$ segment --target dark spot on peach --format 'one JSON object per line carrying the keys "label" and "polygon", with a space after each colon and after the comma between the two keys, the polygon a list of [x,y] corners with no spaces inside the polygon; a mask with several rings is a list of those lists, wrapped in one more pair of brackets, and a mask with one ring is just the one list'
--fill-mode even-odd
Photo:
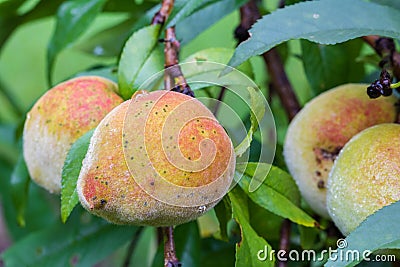
{"label": "dark spot on peach", "polygon": [[325,187],[325,182],[323,180],[319,180],[317,184],[317,187],[320,189],[324,189]]}
{"label": "dark spot on peach", "polygon": [[[319,148],[314,148],[313,150],[315,154],[317,159],[317,163],[319,163],[323,160],[329,160],[334,161],[342,148],[342,146],[338,146],[334,148],[330,147],[327,148],[329,149]],[[319,162],[318,160],[319,158]]]}
{"label": "dark spot on peach", "polygon": [[315,170],[315,173],[317,176],[321,176],[321,172],[317,170],[316,172]]}

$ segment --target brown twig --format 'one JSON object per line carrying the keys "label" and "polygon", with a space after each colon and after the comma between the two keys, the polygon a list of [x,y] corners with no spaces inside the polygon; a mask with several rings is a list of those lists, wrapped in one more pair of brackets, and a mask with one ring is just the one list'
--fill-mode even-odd
{"label": "brown twig", "polygon": [[162,3],[162,5],[160,9],[154,16],[151,23],[152,25],[157,24],[163,25],[168,18],[173,8],[174,4],[174,0],[163,0]]}
{"label": "brown twig", "polygon": [[[291,224],[290,220],[286,219],[284,219],[281,226],[280,233],[280,239],[279,248],[281,251],[285,251],[285,254],[283,255],[289,255],[290,241]],[[287,261],[279,261],[278,263],[278,267],[283,267],[287,266]]]}
{"label": "brown twig", "polygon": [[396,49],[394,40],[391,38],[382,37],[374,35],[369,36],[364,36],[363,39],[367,44],[371,46],[382,59],[380,63],[380,67],[383,68],[387,67],[392,68],[394,76],[400,81],[400,53],[397,52]]}
{"label": "brown twig", "polygon": [[[190,87],[187,83],[185,78],[179,65],[179,59],[180,43],[177,39],[175,33],[175,27],[170,27],[165,30],[165,39],[163,40],[165,44],[164,50],[165,62],[164,86],[166,90],[170,90],[175,91],[194,97],[194,94]],[[174,4],[174,0],[163,0],[160,10],[155,14],[151,22],[153,25],[156,24],[162,25],[167,21],[170,14],[173,8]]]}
{"label": "brown twig", "polygon": [[[293,119],[293,118],[301,108],[293,89],[284,70],[283,64],[278,52],[274,47],[262,55],[267,67],[273,88],[280,98],[281,102],[287,113],[289,120]],[[238,39],[239,43],[247,39],[249,36],[248,30],[261,16],[255,1],[251,0],[240,8],[241,24],[235,29],[235,37]]]}
{"label": "brown twig", "polygon": [[180,67],[178,63],[179,62],[179,58],[180,42],[176,39],[175,30],[174,26],[169,28],[165,30],[165,46],[164,50],[165,60],[165,75],[164,79],[165,89],[175,91],[194,97],[194,94],[189,85],[188,85]]}
{"label": "brown twig", "polygon": [[281,102],[287,113],[289,121],[291,121],[301,108],[293,89],[284,70],[283,64],[279,54],[277,50],[274,48],[267,52],[262,55],[266,63],[269,74],[275,91],[278,95],[281,101]]}
{"label": "brown twig", "polygon": [[173,233],[173,228],[174,227],[170,226],[168,227],[164,227],[163,229],[165,241],[164,246],[164,266],[167,267],[180,267],[181,265],[176,256],[174,240]]}

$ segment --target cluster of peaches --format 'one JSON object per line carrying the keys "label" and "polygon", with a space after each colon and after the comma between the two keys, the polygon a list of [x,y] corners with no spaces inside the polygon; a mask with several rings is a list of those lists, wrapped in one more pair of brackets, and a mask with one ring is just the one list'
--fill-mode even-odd
{"label": "cluster of peaches", "polygon": [[180,93],[163,90],[151,92],[138,91],[131,99],[125,101],[117,94],[118,88],[115,83],[105,78],[94,76],[81,76],[61,83],[45,93],[35,104],[27,115],[23,136],[23,153],[31,178],[39,185],[53,193],[60,193],[62,189],[62,171],[65,159],[73,143],[80,137],[95,127],[77,182],[76,189],[82,206],[92,213],[118,224],[164,226],[180,224],[195,219],[217,204],[228,190],[233,178],[235,165],[235,157],[232,143],[229,137],[210,111],[199,100]]}
{"label": "cluster of peaches", "polygon": [[[171,91],[139,92],[126,102],[117,94],[118,90],[116,83],[102,77],[86,76],[72,79],[57,85],[39,99],[28,114],[24,130],[23,151],[29,172],[35,182],[53,193],[60,193],[62,168],[71,145],[86,132],[95,127],[86,156],[83,161],[76,188],[82,205],[89,211],[114,223],[158,226],[175,225],[195,219],[214,206],[228,190],[234,176],[235,156],[231,140],[214,116],[201,102],[189,96]],[[312,99],[298,114],[291,123],[288,129],[284,146],[284,155],[289,170],[298,185],[303,197],[313,210],[321,216],[332,219],[345,236],[356,228],[366,217],[379,209],[400,199],[400,125],[395,123],[398,115],[398,99],[394,96],[370,99],[366,92],[367,84],[347,84],[332,89]]]}
{"label": "cluster of peaches", "polygon": [[347,235],[351,232],[370,215],[379,209],[396,201],[400,200],[400,124],[396,124],[398,113],[398,99],[392,94],[379,98],[368,96],[367,92],[368,84],[346,84],[329,90],[312,99],[296,116],[290,124],[287,133],[284,146],[284,154],[287,167],[298,185],[303,197],[313,210],[321,216],[332,220],[343,234]]}

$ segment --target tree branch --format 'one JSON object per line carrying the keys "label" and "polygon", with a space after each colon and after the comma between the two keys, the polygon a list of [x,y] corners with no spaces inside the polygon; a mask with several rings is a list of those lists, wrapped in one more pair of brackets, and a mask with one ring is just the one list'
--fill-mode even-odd
{"label": "tree branch", "polygon": [[[175,33],[175,27],[170,27],[165,30],[165,39],[163,40],[165,44],[164,50],[165,62],[164,86],[166,90],[170,90],[175,91],[194,97],[194,94],[190,87],[187,83],[185,78],[179,65],[179,59],[180,43],[177,39]],[[174,0],[163,0],[160,10],[155,14],[152,20],[151,24],[155,24],[164,25],[173,9],[174,4]]]}
{"label": "tree branch", "polygon": [[167,20],[173,8],[174,4],[174,0],[163,0],[162,3],[162,5],[160,9],[154,16],[151,23],[152,25],[157,24],[163,25]]}
{"label": "tree branch", "polygon": [[[291,224],[290,220],[286,219],[284,219],[281,226],[280,233],[280,239],[279,248],[281,251],[285,251],[285,254],[283,255],[287,255],[289,254],[290,242]],[[283,267],[287,266],[287,261],[279,261],[278,263],[278,267]]]}
{"label": "tree branch", "polygon": [[167,267],[180,267],[181,265],[176,256],[174,240],[173,233],[173,226],[168,226],[170,227],[164,227],[163,229],[165,242],[164,245],[164,266]]}
{"label": "tree branch", "polygon": [[[262,55],[268,70],[273,88],[280,98],[281,102],[287,113],[289,120],[292,120],[293,118],[301,108],[293,89],[285,72],[281,58],[276,48],[272,48],[267,52]],[[251,0],[240,8],[241,23],[235,30],[235,37],[239,42],[239,43],[249,38],[249,34],[248,31],[253,24],[261,17],[255,0]]]}
{"label": "tree branch", "polygon": [[179,58],[180,42],[176,39],[175,30],[174,26],[169,28],[165,30],[165,46],[164,50],[165,60],[165,75],[164,79],[165,89],[175,91],[194,97],[194,94],[189,85],[188,85],[180,67],[178,63],[179,62]]}
{"label": "tree branch", "polygon": [[369,35],[371,36],[366,36],[362,37],[365,42],[372,47],[375,51],[382,59],[380,63],[380,68],[391,68],[393,71],[393,75],[400,81],[400,54],[396,50],[394,39],[390,38],[382,37],[374,35]]}

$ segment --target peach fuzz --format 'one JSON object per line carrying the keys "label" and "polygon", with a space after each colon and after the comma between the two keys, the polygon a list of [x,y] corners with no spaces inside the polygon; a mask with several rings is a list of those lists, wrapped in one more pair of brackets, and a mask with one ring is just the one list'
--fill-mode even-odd
{"label": "peach fuzz", "polygon": [[116,93],[118,89],[115,83],[105,78],[94,76],[83,76],[68,80],[57,85],[45,93],[34,105],[27,115],[24,127],[23,136],[23,150],[24,156],[31,178],[39,185],[43,187],[52,193],[59,193],[61,189],[61,178],[62,168],[68,152],[71,146],[78,138],[91,129],[97,126],[107,113],[123,101]]}
{"label": "peach fuzz", "polygon": [[366,92],[367,84],[345,84],[329,90],[312,99],[296,116],[288,127],[284,145],[284,157],[289,170],[298,185],[303,197],[314,211],[325,218],[330,218],[326,206],[326,186],[329,173],[338,154],[344,145],[357,133],[373,125],[395,121],[397,112],[395,104],[397,100],[394,96],[370,99]]}
{"label": "peach fuzz", "polygon": [[327,207],[331,218],[344,235],[348,235],[351,232],[367,217],[379,209],[396,201],[400,200],[400,124],[389,123],[385,123],[368,128],[353,137],[343,148],[335,162],[328,179]]}
{"label": "peach fuzz", "polygon": [[[164,226],[181,224],[197,218],[216,205],[231,185],[235,168],[235,156],[230,138],[208,109],[198,100],[179,93],[167,91],[142,92],[117,107],[103,119],[93,134],[77,183],[78,194],[82,205],[90,212],[117,224]],[[208,185],[211,190],[196,198],[196,190]],[[194,193],[176,195],[175,187],[178,191],[183,188]],[[178,197],[182,205],[169,202],[169,197]],[[219,191],[219,198],[213,198],[215,191]],[[172,139],[169,132],[178,130]],[[202,112],[208,116],[196,116],[198,112]],[[165,188],[164,185],[172,186],[171,190]],[[217,187],[212,183],[221,181]],[[202,202],[209,196],[208,201]]]}

